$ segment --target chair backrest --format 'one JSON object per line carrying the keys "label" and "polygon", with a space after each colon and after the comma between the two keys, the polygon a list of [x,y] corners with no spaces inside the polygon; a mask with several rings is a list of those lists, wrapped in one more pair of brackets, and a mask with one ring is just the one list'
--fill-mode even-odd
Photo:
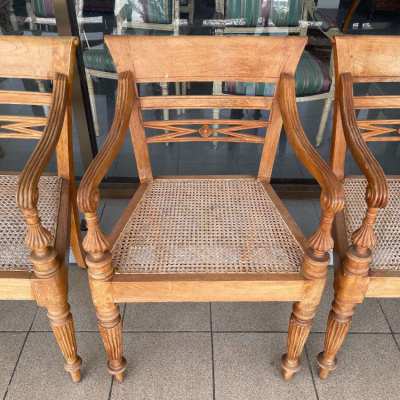
{"label": "chair backrest", "polygon": [[[400,82],[400,36],[358,36],[360,35],[335,36],[334,49],[336,81],[339,85],[337,92],[337,99],[343,89],[340,87],[341,76],[346,73],[351,75],[353,83]],[[400,119],[369,119],[356,121],[366,142],[396,142],[400,141],[399,129]],[[346,146],[341,122],[340,111],[336,100],[334,126],[332,154],[332,165],[336,174],[340,177],[344,176]],[[354,110],[365,110],[400,109],[400,96],[386,95],[372,95],[360,96],[353,96]]]}
{"label": "chair backrest", "polygon": [[305,0],[225,0],[225,5],[224,10],[226,19],[244,19],[247,26],[265,26],[272,25],[278,27],[283,27],[298,26],[303,15],[303,11]]}
{"label": "chair backrest", "polygon": [[[48,80],[52,81],[57,73],[63,74],[68,78],[70,91],[75,59],[75,48],[77,44],[77,39],[72,37],[44,37],[22,36],[0,36],[0,77],[39,80]],[[48,118],[28,115],[0,115],[0,138],[13,139],[41,139]],[[47,107],[51,105],[52,99],[52,93],[38,91],[34,92],[7,90],[0,90],[0,104],[14,105],[41,106]],[[57,157],[59,173],[68,169],[69,145],[71,132],[71,102],[69,93],[69,102],[59,145],[57,149]]]}
{"label": "chair backrest", "polygon": [[[227,80],[243,82],[266,82],[278,85],[282,73],[294,74],[307,39],[300,37],[250,37],[246,36],[230,37],[185,36],[173,37],[125,36],[107,36],[105,40],[112,56],[118,72],[131,71],[135,83],[166,82],[209,82]],[[136,97],[130,127],[140,180],[151,179],[151,170],[147,147],[148,143],[175,142],[213,142],[217,141],[255,143],[264,144],[259,171],[259,178],[269,179],[271,172],[282,123],[280,112],[276,101],[277,89],[271,97],[241,96],[160,96]],[[168,109],[210,109],[219,108],[260,109],[269,110],[269,121],[237,120],[180,120],[142,121],[141,110]],[[245,132],[257,128],[268,129],[265,138]],[[145,132],[146,128],[164,131],[164,133],[146,137]]]}

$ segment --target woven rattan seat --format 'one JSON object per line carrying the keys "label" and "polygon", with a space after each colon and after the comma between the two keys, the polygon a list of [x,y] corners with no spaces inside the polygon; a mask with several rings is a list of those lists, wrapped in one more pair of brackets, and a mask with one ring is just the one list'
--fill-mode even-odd
{"label": "woven rattan seat", "polygon": [[113,263],[119,273],[210,273],[271,272],[275,273],[298,272],[302,261],[303,250],[261,183],[251,178],[237,179],[204,179],[156,179],[147,191],[113,247]]}
{"label": "woven rattan seat", "polygon": [[[398,239],[398,225],[400,214],[400,179],[396,178],[387,178],[389,193],[389,201],[386,207],[379,210],[378,217],[374,226],[374,231],[376,235],[377,241],[376,247],[374,248],[371,269],[376,270],[395,270],[400,271],[400,242]],[[367,206],[365,199],[367,180],[362,177],[349,177],[345,179],[345,197],[346,199],[345,208],[346,231],[349,244],[352,233],[361,226],[362,221],[366,214]]]}
{"label": "woven rattan seat", "polygon": [[[30,271],[32,267],[29,257],[30,251],[25,245],[26,229],[26,223],[23,218],[22,214],[16,203],[16,195],[18,179],[18,175],[0,175],[0,240],[1,244],[0,253],[0,271]],[[39,212],[43,226],[51,232],[54,238],[56,230],[62,179],[57,176],[42,176],[39,182],[39,199],[38,206]]]}

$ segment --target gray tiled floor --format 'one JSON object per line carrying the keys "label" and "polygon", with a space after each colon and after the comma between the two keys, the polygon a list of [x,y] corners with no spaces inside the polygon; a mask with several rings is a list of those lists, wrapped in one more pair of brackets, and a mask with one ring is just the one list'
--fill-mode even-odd
{"label": "gray tiled floor", "polygon": [[[30,302],[0,302],[0,400],[39,399],[133,399],[138,400],[190,399],[219,400],[251,399],[362,400],[398,399],[400,360],[400,331],[399,302],[395,300],[368,300],[357,309],[349,336],[338,358],[338,368],[327,381],[320,381],[317,375],[315,357],[322,348],[326,319],[332,296],[332,271],[325,296],[315,320],[312,333],[302,360],[303,368],[292,382],[286,383],[279,376],[279,359],[285,347],[287,326],[291,305],[287,303],[219,303],[129,304],[121,307],[124,320],[124,346],[129,368],[123,385],[113,382],[106,371],[104,351],[97,330],[93,307],[89,296],[86,271],[70,266],[70,300],[75,319],[79,352],[83,359],[83,378],[80,384],[72,384],[62,366],[62,359],[51,333],[45,312]],[[318,223],[319,208],[318,201],[303,201],[285,200],[286,205],[306,234],[310,234]],[[101,214],[103,227],[109,230],[127,204],[127,200],[106,200]]]}

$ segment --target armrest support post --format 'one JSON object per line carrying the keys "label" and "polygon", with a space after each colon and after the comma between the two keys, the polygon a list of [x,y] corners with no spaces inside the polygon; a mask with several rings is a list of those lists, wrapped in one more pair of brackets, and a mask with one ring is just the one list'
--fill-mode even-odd
{"label": "armrest support post", "polygon": [[294,150],[297,157],[308,170],[315,178],[321,187],[321,206],[322,212],[320,224],[317,230],[309,239],[308,244],[309,248],[308,253],[313,259],[327,259],[327,251],[333,248],[333,240],[331,234],[331,230],[334,217],[336,213],[342,210],[344,204],[342,184],[337,178],[309,141],[302,127],[299,116],[296,103],[295,84],[294,76],[287,74],[282,74],[280,84],[278,96],[284,127],[290,143]]}

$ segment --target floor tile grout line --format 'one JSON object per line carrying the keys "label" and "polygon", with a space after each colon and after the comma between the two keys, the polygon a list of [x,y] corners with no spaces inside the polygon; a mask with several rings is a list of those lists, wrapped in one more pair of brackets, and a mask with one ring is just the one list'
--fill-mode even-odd
{"label": "floor tile grout line", "polygon": [[389,319],[386,314],[380,301],[378,299],[378,303],[386,321],[388,325],[391,332],[391,335],[394,341],[396,346],[400,353],[400,346],[396,338],[391,325]]}
{"label": "floor tile grout line", "polygon": [[315,377],[313,371],[312,365],[310,359],[307,347],[305,345],[304,350],[307,361],[308,367],[310,372],[313,385],[316,397],[316,400],[319,400],[319,396],[318,391],[316,386]]}
{"label": "floor tile grout line", "polygon": [[212,311],[212,304],[210,301],[209,306],[209,310],[210,330],[211,350],[211,358],[212,364],[211,362],[212,382],[212,396],[213,400],[215,400],[215,373],[214,354],[214,347],[213,330]]}
{"label": "floor tile grout line", "polygon": [[15,364],[9,381],[5,392],[2,400],[6,400],[9,390],[11,384],[14,376],[21,357],[23,351],[28,338],[30,332],[35,320],[38,313],[38,307],[37,307],[29,327],[28,331],[26,331],[26,334],[19,353]]}
{"label": "floor tile grout line", "polygon": [[[133,334],[135,333],[139,334],[143,334],[164,333],[170,334],[177,333],[210,333],[210,330],[123,330],[123,333]],[[250,330],[233,330],[225,331],[221,330],[215,331],[213,329],[213,334],[239,334],[243,333],[248,334],[248,333],[265,334],[287,334],[287,331],[272,331]],[[350,335],[390,335],[394,334],[396,335],[400,334],[400,332],[395,331],[391,332],[374,332],[349,332]],[[98,333],[98,330],[76,330],[77,333]],[[51,333],[51,330],[31,330],[30,333]],[[0,331],[0,333],[25,333],[28,331]],[[312,331],[311,334],[325,334],[325,331]]]}
{"label": "floor tile grout line", "polygon": [[114,377],[112,376],[111,375],[111,380],[109,392],[108,396],[108,400],[111,400],[113,385],[114,381]]}

